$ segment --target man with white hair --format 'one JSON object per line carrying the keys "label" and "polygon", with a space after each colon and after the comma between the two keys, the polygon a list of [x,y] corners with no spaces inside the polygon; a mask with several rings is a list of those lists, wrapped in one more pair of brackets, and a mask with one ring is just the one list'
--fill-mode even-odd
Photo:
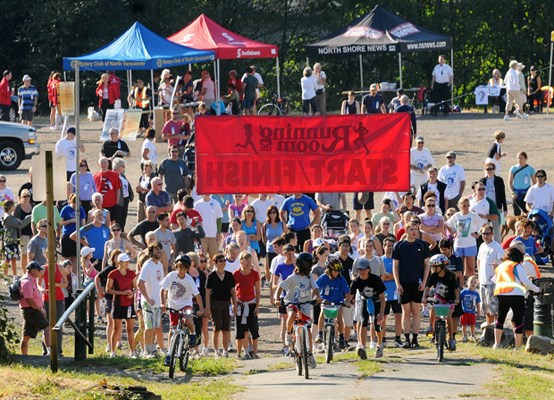
{"label": "man with white hair", "polygon": [[522,113],[523,106],[526,100],[522,90],[522,88],[517,70],[518,62],[515,60],[511,60],[509,64],[510,68],[506,74],[504,81],[506,87],[507,101],[504,118],[505,122],[510,120],[509,114],[512,109],[513,102],[515,105],[514,115],[521,118],[526,119],[529,115]]}
{"label": "man with white hair", "polygon": [[173,207],[171,197],[168,192],[162,190],[163,183],[161,178],[157,177],[154,177],[151,182],[152,188],[148,193],[145,198],[147,207],[151,206],[155,206],[157,210],[157,214],[170,213]]}
{"label": "man with white hair", "polygon": [[453,85],[453,80],[454,76],[452,67],[445,63],[445,56],[441,54],[438,58],[438,63],[434,68],[432,74],[432,79],[431,88],[433,95],[434,101],[436,105],[432,107],[431,113],[436,115],[442,108],[446,116],[450,111],[450,106],[447,104],[451,97],[451,92]]}

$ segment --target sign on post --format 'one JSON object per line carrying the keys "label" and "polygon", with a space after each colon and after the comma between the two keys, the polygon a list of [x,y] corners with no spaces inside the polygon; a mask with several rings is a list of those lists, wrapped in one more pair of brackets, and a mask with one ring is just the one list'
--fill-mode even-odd
{"label": "sign on post", "polygon": [[61,115],[66,116],[71,116],[75,114],[75,82],[59,82],[57,90],[58,95]]}
{"label": "sign on post", "polygon": [[[46,161],[45,152],[41,152],[41,153],[32,157],[32,177],[33,199],[36,201],[47,201],[46,170]],[[53,155],[52,159],[53,163],[53,167],[56,172],[53,179],[54,201],[67,200],[67,195],[66,162],[64,158]]]}

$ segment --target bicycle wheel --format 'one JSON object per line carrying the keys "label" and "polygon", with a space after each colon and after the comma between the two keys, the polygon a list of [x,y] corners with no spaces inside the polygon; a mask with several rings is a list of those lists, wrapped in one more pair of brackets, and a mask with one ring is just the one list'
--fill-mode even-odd
{"label": "bicycle wheel", "polygon": [[173,379],[175,370],[177,356],[177,352],[180,345],[181,338],[181,334],[179,333],[174,333],[172,337],[171,343],[169,351],[170,351],[169,376],[170,379]]}
{"label": "bicycle wheel", "polygon": [[331,325],[326,327],[325,335],[326,341],[326,363],[330,363],[333,360],[334,342],[335,335],[334,326],[331,326]]}
{"label": "bicycle wheel", "polygon": [[296,370],[298,375],[301,376],[303,371],[302,366],[302,354],[297,351],[297,345],[296,340],[299,338],[295,337],[293,340],[292,346],[291,347],[294,354]]}
{"label": "bicycle wheel", "polygon": [[309,379],[309,373],[308,356],[306,330],[302,328],[301,333],[301,356],[302,366],[304,370],[304,375],[305,379]]}
{"label": "bicycle wheel", "polygon": [[181,372],[186,372],[187,367],[188,365],[190,353],[189,350],[189,340],[190,340],[188,332],[185,334],[181,343],[179,355],[179,367]]}
{"label": "bicycle wheel", "polygon": [[265,115],[269,116],[273,115],[277,116],[281,115],[281,111],[279,107],[277,105],[270,103],[263,105],[258,111],[258,115]]}
{"label": "bicycle wheel", "polygon": [[437,358],[439,362],[443,362],[444,358],[445,335],[445,328],[444,323],[439,323],[436,330],[437,350]]}

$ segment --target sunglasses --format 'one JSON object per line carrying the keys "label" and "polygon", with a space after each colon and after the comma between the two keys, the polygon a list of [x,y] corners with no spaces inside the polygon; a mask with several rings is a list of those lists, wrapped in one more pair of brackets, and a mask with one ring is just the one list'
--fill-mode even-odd
{"label": "sunglasses", "polygon": [[83,167],[88,167],[88,165],[86,164],[81,164],[78,166]]}
{"label": "sunglasses", "polygon": [[180,151],[176,150],[172,150],[171,153],[177,153]]}
{"label": "sunglasses", "polygon": [[426,208],[427,207],[433,208],[437,206],[434,204],[426,204]]}
{"label": "sunglasses", "polygon": [[162,183],[158,183],[158,184],[155,185],[157,186],[163,186],[163,184]]}
{"label": "sunglasses", "polygon": [[114,228],[110,231],[115,232],[119,232],[122,230],[120,229]]}
{"label": "sunglasses", "polygon": [[247,210],[244,212],[249,213],[254,213],[254,210]]}
{"label": "sunglasses", "polygon": [[205,263],[208,261],[205,259],[202,260],[201,258],[200,263]]}
{"label": "sunglasses", "polygon": [[480,191],[484,191],[487,189],[483,188],[479,188],[476,190]]}
{"label": "sunglasses", "polygon": [[387,222],[388,223],[384,223],[381,225],[383,225],[386,226],[384,225],[388,226],[391,224]]}
{"label": "sunglasses", "polygon": [[411,220],[410,222],[419,224],[422,222],[419,220]]}
{"label": "sunglasses", "polygon": [[30,195],[23,195],[25,196],[21,196],[24,198],[30,198]]}
{"label": "sunglasses", "polygon": [[227,261],[224,259],[219,259],[221,260],[216,260],[217,263],[224,263]]}
{"label": "sunglasses", "polygon": [[486,168],[486,171],[493,171],[496,169],[494,168]]}
{"label": "sunglasses", "polygon": [[277,212],[275,211],[270,211],[269,214],[277,214]]}
{"label": "sunglasses", "polygon": [[4,180],[0,180],[0,183],[5,183],[6,182],[5,178]]}
{"label": "sunglasses", "polygon": [[[543,178],[546,176],[542,175],[536,175],[536,178]],[[0,181],[1,182],[6,182],[4,181]]]}

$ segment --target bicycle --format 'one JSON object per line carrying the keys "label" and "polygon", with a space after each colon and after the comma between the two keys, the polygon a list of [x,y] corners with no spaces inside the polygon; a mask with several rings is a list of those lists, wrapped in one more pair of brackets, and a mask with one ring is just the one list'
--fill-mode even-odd
{"label": "bicycle", "polygon": [[281,98],[276,94],[274,94],[270,102],[262,105],[258,111],[257,115],[265,115],[270,116],[274,115],[279,116],[284,115],[288,115],[289,111],[289,103],[287,98]]}
{"label": "bicycle", "polygon": [[294,323],[291,346],[292,353],[295,360],[295,364],[297,373],[300,377],[304,373],[305,379],[309,379],[309,358],[308,349],[309,331],[311,328],[311,319],[302,319],[301,306],[305,304],[316,304],[315,299],[307,302],[291,303],[287,304],[287,307],[292,306],[296,308],[296,319]]}
{"label": "bicycle", "polygon": [[323,303],[322,308],[324,319],[324,343],[326,354],[326,363],[330,363],[333,358],[333,354],[336,347],[335,338],[335,321],[338,316],[340,308],[343,304],[327,303]]}
{"label": "bicycle", "polygon": [[450,312],[451,305],[438,303],[434,298],[428,299],[428,303],[432,305],[435,312],[435,323],[434,327],[435,337],[435,342],[437,350],[437,359],[440,363],[444,361],[444,349],[446,345],[447,319]]}
{"label": "bicycle", "polygon": [[170,361],[169,366],[169,378],[173,380],[177,359],[179,362],[179,368],[181,372],[186,372],[190,356],[190,332],[184,320],[194,318],[192,307],[181,310],[168,309],[169,311],[179,314],[179,323],[173,332],[169,348]]}

